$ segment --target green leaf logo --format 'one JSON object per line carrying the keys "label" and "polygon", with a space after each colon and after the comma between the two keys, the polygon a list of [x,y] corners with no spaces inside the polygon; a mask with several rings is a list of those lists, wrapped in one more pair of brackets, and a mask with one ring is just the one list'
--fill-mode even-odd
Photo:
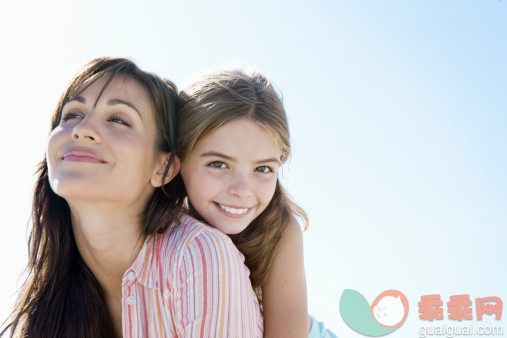
{"label": "green leaf logo", "polygon": [[408,302],[406,296],[398,290],[388,290],[381,293],[370,306],[364,296],[355,290],[347,289],[342,294],[340,301],[340,312],[343,319],[349,327],[361,334],[374,337],[386,335],[394,331],[404,323],[408,313]]}

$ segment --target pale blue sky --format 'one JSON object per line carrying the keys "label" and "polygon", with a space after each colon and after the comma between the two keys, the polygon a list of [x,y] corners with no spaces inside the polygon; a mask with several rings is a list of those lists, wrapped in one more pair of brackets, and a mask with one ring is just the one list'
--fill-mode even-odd
{"label": "pale blue sky", "polygon": [[341,291],[348,288],[361,292],[371,302],[385,289],[399,289],[408,297],[410,308],[406,323],[388,337],[415,337],[420,326],[440,324],[459,326],[506,325],[505,314],[500,322],[487,318],[480,323],[475,318],[466,324],[447,321],[429,324],[418,319],[417,303],[422,295],[440,293],[445,303],[450,295],[468,293],[471,298],[497,296],[507,302],[506,244],[507,206],[507,2],[496,0],[396,1],[350,0],[319,2],[218,1],[214,2],[102,2],[19,2],[0,5],[0,30],[2,75],[0,96],[4,112],[0,145],[3,158],[0,179],[4,193],[1,200],[0,257],[3,268],[0,292],[0,318],[4,318],[13,303],[16,279],[26,261],[26,230],[35,165],[43,156],[50,115],[65,84],[83,64],[93,58],[106,55],[131,57],[143,67],[175,81],[181,87],[194,75],[210,68],[233,63],[253,67],[269,76],[283,94],[292,133],[293,157],[282,173],[285,185],[310,216],[311,227],[304,236],[310,312],[343,337],[356,337],[341,318],[338,308]]}

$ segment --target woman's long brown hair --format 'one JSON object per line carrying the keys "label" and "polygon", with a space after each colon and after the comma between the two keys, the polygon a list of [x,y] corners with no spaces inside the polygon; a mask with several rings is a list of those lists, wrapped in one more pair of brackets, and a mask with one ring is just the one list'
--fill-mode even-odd
{"label": "woman's long brown hair", "polygon": [[[28,276],[20,292],[19,298],[6,327],[0,334],[2,337],[9,329],[12,335],[26,337],[112,337],[113,332],[103,292],[98,282],[79,254],[73,234],[69,207],[65,199],[55,194],[49,184],[46,158],[38,166],[38,178],[35,185],[31,219],[31,231],[29,237],[29,257],[26,269]],[[52,119],[51,130],[57,127],[61,118],[62,108],[73,96],[77,95],[95,81],[103,76],[109,77],[102,90],[103,91],[115,76],[122,76],[135,80],[146,89],[150,96],[157,126],[157,131],[155,149],[172,153],[164,173],[165,177],[172,162],[177,143],[177,135],[175,109],[177,90],[174,84],[155,75],[141,70],[130,60],[119,58],[100,58],[91,61],[74,77],[62,95]],[[181,208],[184,194],[184,187],[179,176],[164,186],[156,189],[142,218],[144,232],[148,234],[163,233],[175,219]]]}
{"label": "woman's long brown hair", "polygon": [[[272,85],[265,77],[257,73],[250,74],[237,70],[224,70],[205,75],[201,79],[180,92],[179,100],[178,119],[179,130],[178,155],[183,161],[199,141],[228,122],[239,119],[247,119],[263,127],[268,131],[280,153],[280,160],[283,164],[290,156],[290,140],[287,116],[281,99]],[[303,220],[307,229],[308,223],[307,215],[303,209],[293,202],[278,180],[274,195],[267,207],[248,227],[239,234],[229,235],[237,247],[245,255],[245,263],[250,270],[250,279],[260,301],[262,301],[260,288],[266,281],[275,256],[277,247],[288,226],[295,216]],[[189,202],[190,214],[204,221]]]}

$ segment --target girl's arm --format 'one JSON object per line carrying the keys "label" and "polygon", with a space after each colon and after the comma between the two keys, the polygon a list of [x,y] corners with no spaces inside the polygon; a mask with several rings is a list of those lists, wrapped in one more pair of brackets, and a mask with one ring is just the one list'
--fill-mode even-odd
{"label": "girl's arm", "polygon": [[307,300],[306,281],[304,268],[303,245],[302,232],[299,225],[295,219],[293,219],[280,242],[267,281],[262,287],[262,295],[264,306],[264,337],[308,337],[311,322],[308,314],[307,305]]}

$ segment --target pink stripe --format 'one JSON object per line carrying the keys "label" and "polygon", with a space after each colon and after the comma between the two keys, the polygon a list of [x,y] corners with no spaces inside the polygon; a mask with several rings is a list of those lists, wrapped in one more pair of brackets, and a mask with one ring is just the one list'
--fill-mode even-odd
{"label": "pink stripe", "polygon": [[130,334],[130,336],[133,336],[132,319],[133,318],[132,314],[131,307],[127,305],[128,309],[128,316],[130,319],[128,322],[129,326],[128,327],[128,331]]}
{"label": "pink stripe", "polygon": [[[180,225],[171,227],[166,233],[154,236],[147,240],[136,260],[128,271],[134,270],[137,276],[132,284],[125,275],[122,285],[124,297],[122,305],[123,315],[123,331],[125,337],[142,337],[155,335],[163,337],[175,337],[179,334],[187,336],[209,336],[262,337],[263,326],[258,304],[249,283],[248,272],[243,263],[243,257],[233,245],[229,238],[215,230],[203,225],[189,217],[183,216]],[[128,295],[135,295],[135,303],[129,306],[126,301]]]}
{"label": "pink stripe", "polygon": [[[208,296],[208,292],[204,292],[203,295],[203,322],[206,322],[205,311],[207,310]],[[208,285],[207,264],[202,264],[203,276],[203,286],[207,286]],[[201,257],[206,257],[206,255],[204,255],[204,250],[202,244],[200,240],[196,240],[196,242],[199,248],[201,255]],[[206,336],[204,334],[204,330],[205,328],[203,324],[201,327],[200,336],[202,337]]]}
{"label": "pink stripe", "polygon": [[[152,308],[151,304],[148,303],[146,299],[146,295],[145,292],[141,292],[140,287],[137,293],[141,295],[141,301],[144,307],[148,309],[150,309]],[[148,311],[143,311],[142,310],[141,315],[143,319],[142,324],[146,325],[148,322]],[[150,306],[147,305],[149,304]]]}

